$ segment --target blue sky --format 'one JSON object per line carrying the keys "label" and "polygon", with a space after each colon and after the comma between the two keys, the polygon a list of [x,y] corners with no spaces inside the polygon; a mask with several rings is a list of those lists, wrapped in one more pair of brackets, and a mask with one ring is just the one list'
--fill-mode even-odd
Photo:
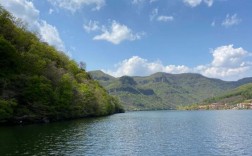
{"label": "blue sky", "polygon": [[29,30],[36,32],[43,42],[45,41],[63,51],[77,62],[84,61],[87,65],[87,70],[101,70],[116,77],[124,75],[144,76],[152,74],[156,72],[165,72],[177,74],[186,72],[199,73],[208,77],[219,78],[225,80],[236,80],[245,77],[252,77],[252,5],[251,0],[150,0],[7,0],[0,0],[0,4],[18,18],[21,18],[26,24]]}

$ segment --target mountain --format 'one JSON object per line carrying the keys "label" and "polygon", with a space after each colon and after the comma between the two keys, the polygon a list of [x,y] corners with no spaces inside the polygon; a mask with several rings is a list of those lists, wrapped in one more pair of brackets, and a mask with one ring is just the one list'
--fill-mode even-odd
{"label": "mountain", "polygon": [[252,78],[246,78],[238,81],[234,81],[228,82],[217,79],[209,78],[203,76],[199,74],[190,73],[178,74],[171,74],[159,72],[149,76],[143,77],[137,77],[123,76],[119,78],[116,78],[104,73],[101,71],[92,71],[88,73],[103,86],[104,86],[111,95],[118,97],[123,104],[127,110],[140,110],[171,109],[175,109],[177,106],[190,105],[190,104],[200,102],[207,98],[213,97],[231,89],[233,89],[237,87],[247,83],[252,82]]}
{"label": "mountain", "polygon": [[[211,98],[206,99],[201,103],[206,104],[208,104],[215,103],[231,105],[235,105],[239,103],[241,103],[247,100],[251,100],[252,98],[252,83],[248,83],[248,84],[243,85],[231,90],[226,92],[222,94]],[[246,80],[248,80],[247,78]]]}
{"label": "mountain", "polygon": [[53,47],[43,42],[32,33],[28,31],[13,17],[6,11],[0,7],[0,92],[0,123],[24,123],[45,122],[92,116],[100,116],[107,115],[119,112],[123,112],[123,110],[117,99],[109,95],[105,89],[98,83],[92,79],[90,75],[75,62],[67,57],[64,53],[58,51]]}

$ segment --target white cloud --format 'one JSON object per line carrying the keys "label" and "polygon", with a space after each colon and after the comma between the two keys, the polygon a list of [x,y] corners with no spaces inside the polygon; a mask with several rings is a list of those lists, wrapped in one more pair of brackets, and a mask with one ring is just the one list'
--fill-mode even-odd
{"label": "white cloud", "polygon": [[218,47],[212,51],[213,59],[211,63],[190,68],[184,65],[164,65],[159,61],[155,61],[151,62],[138,56],[134,56],[128,59],[126,59],[116,65],[114,70],[103,70],[103,71],[116,77],[119,77],[125,75],[134,76],[138,75],[139,76],[146,76],[158,72],[164,72],[176,74],[190,72],[195,73],[199,73],[205,76],[214,78],[218,78],[226,80],[236,80],[248,76],[252,76],[252,60],[251,62],[252,53],[248,52],[242,48],[234,48],[233,45],[228,45],[224,46]]}
{"label": "white cloud", "polygon": [[169,21],[173,21],[174,20],[173,16],[158,16],[157,19],[157,21],[168,22]]}
{"label": "white cloud", "polygon": [[50,43],[51,45],[55,45],[59,50],[65,50],[64,44],[60,38],[60,36],[58,32],[56,27],[49,24],[45,21],[41,20],[40,24],[39,33],[41,37],[42,41],[44,41]]}
{"label": "white cloud", "polygon": [[252,67],[251,54],[242,48],[234,48],[233,45],[225,45],[227,46],[222,46],[215,49],[212,53],[213,57],[213,61],[208,65],[201,65],[195,68],[195,71],[200,73],[206,76],[223,79],[230,80],[241,78],[245,76],[251,76],[252,72]]}
{"label": "white cloud", "polygon": [[134,76],[132,75],[144,76],[152,74],[157,72],[161,72],[178,73],[189,72],[189,68],[185,66],[177,66],[173,65],[165,66],[159,61],[157,61],[151,62],[138,56],[134,56],[132,57],[124,60],[116,65],[116,69],[115,71],[107,70],[108,71],[104,70],[103,71],[116,77],[119,77],[125,75]]}
{"label": "white cloud", "polygon": [[202,0],[184,0],[184,4],[185,2],[186,4],[192,6],[190,7],[195,7],[199,5],[199,3],[200,5]]}
{"label": "white cloud", "polygon": [[95,5],[95,7],[91,10],[99,10],[106,4],[105,0],[48,0],[50,3],[56,6],[64,9],[69,10],[72,12],[77,12],[75,11],[79,10],[85,6]]}
{"label": "white cloud", "polygon": [[89,32],[94,31],[96,31],[101,29],[99,25],[99,22],[98,21],[94,21],[90,20],[88,23],[83,25],[84,30],[89,33]]}
{"label": "white cloud", "polygon": [[29,28],[33,27],[32,28],[37,26],[38,24],[39,10],[37,10],[34,6],[32,2],[25,0],[7,0],[9,1],[4,0],[0,0],[0,4],[7,10],[13,14],[16,18],[18,18],[22,19],[25,23],[29,24]]}
{"label": "white cloud", "polygon": [[172,16],[159,15],[159,11],[158,8],[156,8],[152,10],[150,15],[149,18],[150,16],[150,21],[157,20],[155,21],[164,22],[173,21],[174,19],[174,17]]}
{"label": "white cloud", "polygon": [[234,25],[238,25],[242,20],[238,18],[237,14],[235,14],[231,16],[228,14],[227,14],[225,19],[223,20],[222,25],[226,27],[229,27]]}
{"label": "white cloud", "polygon": [[184,0],[184,3],[192,7],[195,7],[201,4],[201,3],[205,3],[208,7],[211,7],[213,4],[214,0]]}
{"label": "white cloud", "polygon": [[38,32],[40,37],[42,41],[47,42],[51,45],[55,46],[58,49],[64,51],[65,49],[64,44],[60,37],[57,28],[49,24],[45,21],[40,19],[39,16],[40,12],[35,7],[32,2],[33,1],[23,0],[7,0],[9,1],[4,0],[0,0],[0,4],[7,10],[12,13],[14,17],[19,18],[23,21],[28,25],[28,29],[32,31]]}
{"label": "white cloud", "polygon": [[[204,66],[200,66],[196,68],[196,71],[208,77],[217,78],[219,78],[225,80],[236,80],[242,78],[246,76],[251,76],[251,71],[251,67],[246,66],[246,67],[227,68],[221,67],[215,67],[209,66],[211,67]],[[250,72],[249,74],[245,74],[249,72]]]}
{"label": "white cloud", "polygon": [[104,26],[103,27],[101,30],[102,30],[102,34],[98,35],[93,38],[95,40],[104,40],[110,42],[114,44],[119,44],[123,41],[127,40],[132,41],[136,40],[141,39],[144,34],[145,33],[133,33],[132,30],[125,25],[123,25],[115,21],[113,21],[111,26],[108,28]]}
{"label": "white cloud", "polygon": [[184,65],[177,65],[179,66],[173,65],[168,65],[167,67],[166,65],[163,71],[164,72],[176,74],[190,72],[190,68]]}
{"label": "white cloud", "polygon": [[233,45],[226,45],[228,46],[223,46],[216,48],[213,52],[213,57],[212,66],[219,67],[228,67],[239,66],[243,63],[242,61],[247,57],[249,53],[242,48],[233,48]]}

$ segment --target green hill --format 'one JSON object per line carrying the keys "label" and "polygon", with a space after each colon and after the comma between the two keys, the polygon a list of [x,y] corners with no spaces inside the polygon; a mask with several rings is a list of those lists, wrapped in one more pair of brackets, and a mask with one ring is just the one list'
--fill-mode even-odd
{"label": "green hill", "polygon": [[46,43],[42,43],[35,35],[24,28],[6,11],[0,7],[0,92],[0,123],[19,123],[42,122],[46,122],[66,119],[93,116],[99,116],[112,114],[118,112],[122,112],[123,110],[119,104],[118,100],[108,94],[106,90],[97,82],[93,80],[87,72],[79,67],[77,63],[67,57],[64,53],[57,51],[54,47],[50,46]]}
{"label": "green hill", "polygon": [[252,83],[248,83],[250,84],[247,84],[240,86],[239,87],[232,90],[226,92],[218,96],[206,99],[203,102],[203,104],[219,103],[222,104],[235,105],[235,104],[243,102],[247,100],[251,100],[252,98]]}
{"label": "green hill", "polygon": [[207,98],[216,96],[224,92],[250,82],[252,82],[252,78],[248,78],[237,81],[231,82],[224,81],[217,79],[208,78],[203,76],[199,74],[195,74],[191,73],[180,74],[156,73],[152,75],[144,77],[134,77],[124,76],[119,78],[115,78],[106,74],[101,71],[93,71],[89,72],[92,77],[97,80],[108,90],[110,94],[115,96],[119,98],[124,105],[127,110],[141,110],[170,109],[174,109],[178,106],[182,106],[200,102]]}

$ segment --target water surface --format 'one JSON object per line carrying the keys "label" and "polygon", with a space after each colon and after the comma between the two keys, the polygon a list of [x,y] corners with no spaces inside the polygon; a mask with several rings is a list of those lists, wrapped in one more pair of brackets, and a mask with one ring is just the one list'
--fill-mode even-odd
{"label": "water surface", "polygon": [[158,111],[136,112],[130,112],[122,114],[118,114],[106,117],[91,119],[85,119],[62,122],[54,123],[23,126],[7,127],[0,127],[0,155],[93,155],[161,155],[252,155],[252,111],[232,110],[226,111]]}

